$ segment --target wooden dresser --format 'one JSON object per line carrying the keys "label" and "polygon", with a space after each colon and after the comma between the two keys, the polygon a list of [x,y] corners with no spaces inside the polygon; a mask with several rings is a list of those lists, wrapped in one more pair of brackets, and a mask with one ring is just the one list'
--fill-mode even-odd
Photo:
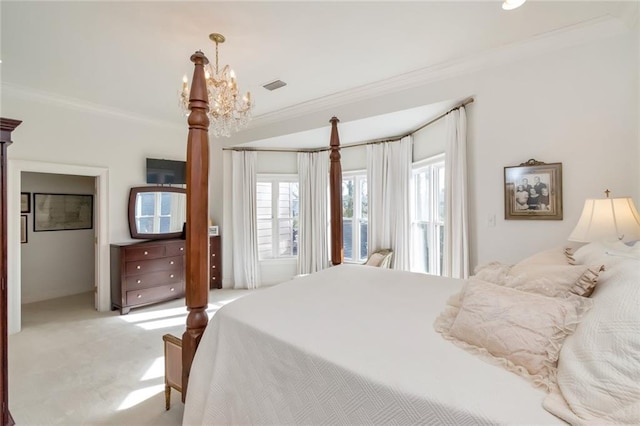
{"label": "wooden dresser", "polygon": [[170,239],[111,245],[111,299],[112,309],[120,309],[121,314],[127,314],[131,308],[158,302],[184,297],[185,265],[186,240],[178,239]]}
{"label": "wooden dresser", "polygon": [[210,243],[209,256],[210,256],[209,265],[210,289],[222,289],[222,268],[221,245],[221,236],[210,236],[209,239]]}

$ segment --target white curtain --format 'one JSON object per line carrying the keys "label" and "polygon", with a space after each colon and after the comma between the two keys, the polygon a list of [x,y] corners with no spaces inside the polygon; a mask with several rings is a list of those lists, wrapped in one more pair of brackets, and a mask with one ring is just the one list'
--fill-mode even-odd
{"label": "white curtain", "polygon": [[445,201],[444,244],[444,268],[443,275],[455,278],[468,278],[469,274],[468,221],[466,142],[466,114],[464,106],[449,113],[446,117],[447,135],[445,161],[445,186],[446,190]]}
{"label": "white curtain", "polygon": [[370,254],[375,250],[389,248],[393,250],[392,269],[409,270],[410,230],[410,186],[412,158],[412,136],[408,136],[397,142],[390,142],[367,145],[367,152],[368,220],[368,250]]}
{"label": "white curtain", "polygon": [[329,156],[327,151],[310,153],[298,153],[299,197],[298,253],[298,259],[297,268],[298,274],[308,274],[324,269],[328,266],[328,229],[327,225]]}
{"label": "white curtain", "polygon": [[256,191],[256,175],[257,153],[245,151],[232,151],[232,195],[233,233],[233,258],[234,288],[246,288],[251,289],[259,287],[260,281],[258,259]]}

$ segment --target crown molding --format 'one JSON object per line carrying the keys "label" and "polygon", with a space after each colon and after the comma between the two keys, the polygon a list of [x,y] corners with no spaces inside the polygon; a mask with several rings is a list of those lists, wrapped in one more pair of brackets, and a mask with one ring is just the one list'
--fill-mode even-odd
{"label": "crown molding", "polygon": [[349,104],[374,98],[397,92],[422,86],[438,81],[502,65],[538,55],[542,53],[555,51],[619,35],[629,31],[628,24],[619,18],[609,15],[542,34],[524,41],[510,44],[455,60],[420,69],[380,81],[301,103],[275,111],[255,116],[249,124],[248,128],[254,128]]}
{"label": "crown molding", "polygon": [[128,111],[89,102],[84,100],[43,91],[39,91],[31,88],[10,83],[2,82],[0,85],[0,92],[3,96],[8,95],[20,99],[53,105],[70,109],[93,113],[98,115],[109,116],[130,121],[165,127],[175,129],[184,129],[186,125],[179,125],[175,123],[165,121]]}

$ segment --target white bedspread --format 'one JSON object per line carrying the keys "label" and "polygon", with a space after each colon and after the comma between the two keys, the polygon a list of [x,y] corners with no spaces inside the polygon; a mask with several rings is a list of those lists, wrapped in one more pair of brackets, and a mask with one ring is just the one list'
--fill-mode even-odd
{"label": "white bedspread", "polygon": [[220,309],[209,323],[196,354],[191,372],[183,422],[187,425],[240,424],[527,424],[556,424],[562,422],[541,407],[545,393],[514,374],[484,362],[447,341],[434,331],[433,323],[449,296],[460,289],[463,281],[357,265],[342,265],[256,292],[233,302]]}

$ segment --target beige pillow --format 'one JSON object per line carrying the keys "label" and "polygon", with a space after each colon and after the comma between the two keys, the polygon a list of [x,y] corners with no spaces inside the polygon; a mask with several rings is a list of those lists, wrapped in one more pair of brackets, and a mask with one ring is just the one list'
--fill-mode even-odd
{"label": "beige pillow", "polygon": [[376,267],[380,266],[384,259],[385,259],[385,255],[380,253],[373,253],[366,262],[365,265],[372,266],[376,266]]}
{"label": "beige pillow", "polygon": [[600,271],[602,270],[602,266],[592,267],[585,265],[563,265],[517,264],[510,269],[506,279],[503,283],[497,283],[516,289],[552,297],[564,297],[571,293],[581,296],[589,297],[597,283]]}
{"label": "beige pillow", "polygon": [[562,265],[566,265],[575,263],[572,257],[570,248],[560,247],[556,247],[551,249],[545,250],[534,254],[518,262],[518,265],[531,264]]}
{"label": "beige pillow", "polygon": [[552,297],[564,297],[571,293],[581,296],[588,297],[596,286],[599,274],[602,270],[602,266],[591,267],[587,265],[551,264],[521,262],[513,266],[502,264],[498,262],[494,262],[476,268],[474,278],[517,289]]}
{"label": "beige pillow", "polygon": [[579,321],[592,304],[591,299],[572,295],[566,298],[554,298],[516,290],[471,278],[462,293],[452,297],[445,310],[435,321],[435,329],[448,339],[465,349],[528,379],[535,385],[550,389],[555,382],[557,359],[564,339],[574,331]]}

